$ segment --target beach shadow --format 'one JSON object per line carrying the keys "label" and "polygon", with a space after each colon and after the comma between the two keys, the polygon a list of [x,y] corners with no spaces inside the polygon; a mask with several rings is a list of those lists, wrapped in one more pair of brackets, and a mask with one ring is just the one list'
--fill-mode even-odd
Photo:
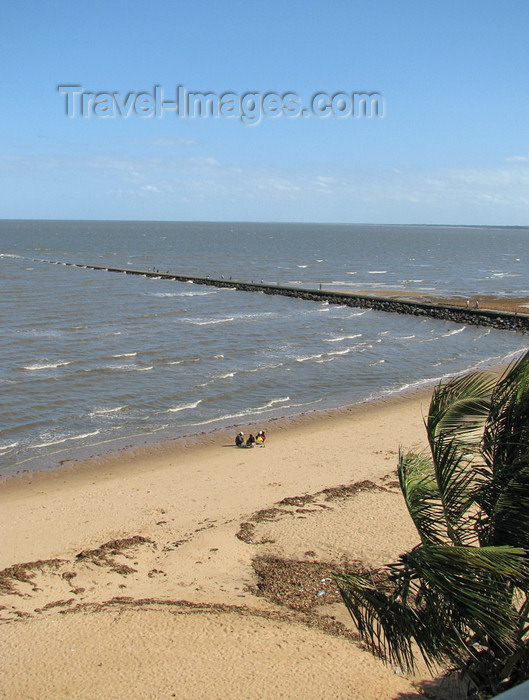
{"label": "beach shadow", "polygon": [[[437,700],[463,700],[467,697],[465,684],[455,675],[448,675],[428,680],[424,680],[415,684],[418,691],[419,691],[427,697]],[[399,693],[391,700],[417,700],[417,693]]]}

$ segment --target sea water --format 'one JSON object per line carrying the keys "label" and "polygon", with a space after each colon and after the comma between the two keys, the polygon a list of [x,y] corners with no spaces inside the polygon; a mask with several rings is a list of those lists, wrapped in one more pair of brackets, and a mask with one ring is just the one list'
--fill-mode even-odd
{"label": "sea water", "polygon": [[0,221],[1,309],[3,333],[0,338],[0,475],[57,467],[61,460],[102,453],[123,445],[139,445],[236,425],[255,430],[268,419],[336,408],[430,384],[469,369],[483,368],[514,359],[529,346],[524,334],[405,315],[368,310],[89,269],[65,264],[73,263],[253,281],[304,287],[362,291],[398,289],[478,298],[482,295],[529,295],[529,228],[224,223]]}

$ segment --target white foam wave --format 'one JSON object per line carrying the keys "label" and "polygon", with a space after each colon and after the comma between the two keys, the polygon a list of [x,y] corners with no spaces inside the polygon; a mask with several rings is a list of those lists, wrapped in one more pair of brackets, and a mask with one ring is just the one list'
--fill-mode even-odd
{"label": "white foam wave", "polygon": [[137,352],[132,352],[130,353],[115,354],[111,356],[115,358],[126,357],[132,357],[137,356]]}
{"label": "white foam wave", "polygon": [[144,367],[133,364],[118,364],[116,365],[107,365],[102,367],[85,369],[84,372],[105,371],[122,371],[126,372],[145,371],[149,371],[153,369],[153,365]]}
{"label": "white foam wave", "polygon": [[261,320],[266,317],[274,316],[273,312],[263,312],[257,313],[250,313],[240,314],[236,316],[237,320]]}
{"label": "white foam wave", "polygon": [[55,445],[64,443],[68,441],[79,440],[99,434],[101,432],[98,430],[88,433],[81,434],[76,436],[63,437],[63,438],[45,443],[41,443],[37,445],[33,445],[28,448],[31,449],[38,449]]}
{"label": "white foam wave", "polygon": [[347,354],[351,352],[352,348],[346,348],[346,349],[330,352],[329,351],[328,356],[339,355],[343,355]]}
{"label": "white foam wave", "polygon": [[275,369],[280,367],[283,366],[283,362],[279,362],[279,363],[267,365],[261,365],[255,368],[251,369],[244,370],[244,371],[252,373],[257,372],[262,372],[271,369]]}
{"label": "white foam wave", "polygon": [[251,415],[259,414],[269,412],[275,410],[280,407],[275,407],[275,403],[283,403],[289,401],[289,396],[277,399],[272,399],[262,406],[252,408],[248,408],[236,413],[230,414],[226,414],[210,419],[186,425],[182,427],[207,425],[213,423],[222,422]]}
{"label": "white foam wave", "polygon": [[198,384],[197,386],[203,388],[211,385],[215,383],[216,381],[233,377],[238,373],[234,371],[235,372],[229,372],[221,375],[215,376],[211,379],[210,380],[203,383]]}
{"label": "white foam wave", "polygon": [[286,402],[290,400],[290,396],[288,396],[280,398],[271,400],[264,406],[267,407],[271,406],[277,403],[282,403]]}
{"label": "white foam wave", "polygon": [[124,405],[122,406],[118,406],[113,408],[103,409],[104,408],[98,409],[94,409],[93,413],[90,415],[96,415],[112,413],[117,412],[122,410],[127,407]]}
{"label": "white foam wave", "polygon": [[201,358],[188,358],[184,359],[175,361],[170,361],[166,363],[169,365],[176,365],[188,363],[199,362]]}
{"label": "white foam wave", "polygon": [[325,342],[340,342],[345,340],[352,339],[360,337],[362,337],[362,334],[354,334],[352,335],[340,336],[340,337],[324,339]]}
{"label": "white foam wave", "polygon": [[33,365],[23,366],[22,368],[29,371],[36,371],[40,370],[53,369],[71,364],[70,360],[67,362],[61,361],[54,363],[50,363],[44,364],[40,363]]}
{"label": "white foam wave", "polygon": [[196,402],[187,404],[182,404],[168,409],[164,412],[170,413],[174,413],[186,410],[194,409],[195,408],[200,404],[202,400],[201,399],[197,401]]}
{"label": "white foam wave", "polygon": [[320,359],[323,355],[322,353],[318,354],[309,356],[304,356],[297,358],[295,358],[296,362],[303,362],[307,361]]}
{"label": "white foam wave", "polygon": [[225,318],[212,320],[190,320],[186,321],[194,325],[201,326],[212,325],[216,325],[222,323],[231,322],[236,319],[233,317],[229,317]]}
{"label": "white foam wave", "polygon": [[461,328],[452,330],[444,334],[442,334],[442,337],[447,337],[458,334],[462,332],[466,329],[466,325]]}
{"label": "white foam wave", "polygon": [[372,270],[367,272],[369,273],[367,274],[387,274],[388,271],[386,270]]}
{"label": "white foam wave", "polygon": [[10,451],[16,447],[19,443],[18,442],[14,442],[9,444],[3,445],[0,446],[0,454],[4,454]]}

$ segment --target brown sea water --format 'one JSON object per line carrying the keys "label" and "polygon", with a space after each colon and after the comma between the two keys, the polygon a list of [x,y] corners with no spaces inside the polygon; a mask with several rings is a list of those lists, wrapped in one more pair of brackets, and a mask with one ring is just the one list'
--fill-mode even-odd
{"label": "brown sea water", "polygon": [[347,405],[433,383],[452,374],[509,360],[527,348],[528,337],[519,333],[210,287],[61,265],[68,262],[275,283],[356,291],[392,289],[473,297],[481,295],[529,295],[529,229],[516,228],[222,223],[1,221],[0,225],[1,305],[3,335],[0,339],[0,474],[54,467],[63,459],[98,453],[122,444],[141,444],[230,425],[258,426],[260,420]]}

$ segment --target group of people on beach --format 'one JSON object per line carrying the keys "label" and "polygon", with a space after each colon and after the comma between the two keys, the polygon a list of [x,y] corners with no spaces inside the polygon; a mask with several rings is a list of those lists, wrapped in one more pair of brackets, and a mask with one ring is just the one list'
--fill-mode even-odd
{"label": "group of people on beach", "polygon": [[252,448],[257,445],[263,447],[266,439],[265,431],[260,430],[255,437],[251,432],[246,440],[242,431],[237,434],[235,438],[235,446],[243,448]]}

